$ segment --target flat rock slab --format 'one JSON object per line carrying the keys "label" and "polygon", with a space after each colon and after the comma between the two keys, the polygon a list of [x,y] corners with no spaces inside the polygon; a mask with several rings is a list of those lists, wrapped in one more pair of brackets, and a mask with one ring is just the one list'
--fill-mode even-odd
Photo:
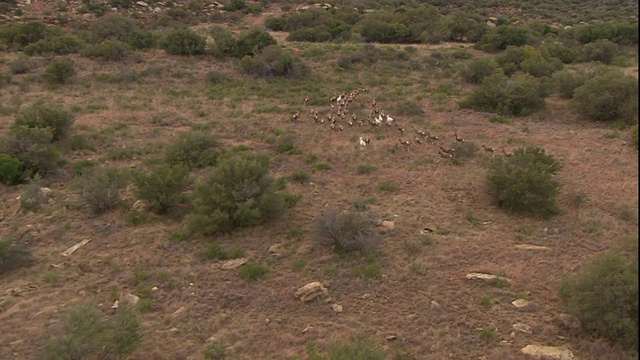
{"label": "flat rock slab", "polygon": [[574,354],[568,349],[561,347],[557,347],[538,345],[528,345],[521,349],[521,353],[540,359],[565,360],[575,360],[576,358]]}
{"label": "flat rock slab", "polygon": [[516,308],[519,310],[523,310],[527,311],[536,310],[538,305],[534,302],[523,299],[515,299],[511,304]]}
{"label": "flat rock slab", "polygon": [[309,302],[321,297],[329,298],[329,294],[327,289],[319,282],[311,282],[298,289],[294,294],[295,297],[299,299],[303,302]]}
{"label": "flat rock slab", "polygon": [[531,334],[532,333],[531,326],[528,325],[523,323],[516,323],[512,325],[513,329],[523,333]]}
{"label": "flat rock slab", "polygon": [[512,281],[507,278],[503,277],[497,275],[481,273],[469,273],[466,275],[466,279],[475,279],[488,281],[505,280],[503,281],[511,282]]}
{"label": "flat rock slab", "polygon": [[545,246],[536,245],[526,244],[518,244],[514,246],[516,247],[515,248],[523,250],[536,250],[543,251],[550,250],[550,248]]}
{"label": "flat rock slab", "polygon": [[220,268],[224,270],[233,270],[238,268],[246,263],[247,263],[248,259],[244,258],[239,258],[237,259],[229,260],[220,265]]}

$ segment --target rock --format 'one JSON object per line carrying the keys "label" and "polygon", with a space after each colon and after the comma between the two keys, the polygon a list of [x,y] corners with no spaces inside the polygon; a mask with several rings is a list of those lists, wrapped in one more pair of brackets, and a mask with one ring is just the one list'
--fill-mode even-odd
{"label": "rock", "polygon": [[512,325],[513,329],[514,329],[520,332],[530,334],[532,333],[531,328],[529,325],[522,323],[517,323]]}
{"label": "rock", "polygon": [[493,22],[497,22],[498,20],[498,18],[496,17],[489,17],[488,20]]}
{"label": "rock", "polygon": [[386,339],[384,340],[391,341],[397,340],[397,336],[395,335],[390,335],[384,338]]}
{"label": "rock", "polygon": [[244,258],[237,258],[239,259],[235,259],[229,260],[220,265],[220,268],[224,270],[233,270],[238,268],[246,263],[247,263],[248,259]]}
{"label": "rock", "polygon": [[492,281],[501,280],[509,282],[511,282],[512,281],[507,278],[491,274],[479,273],[470,273],[466,275],[467,280],[468,279],[476,279],[488,281]]}
{"label": "rock", "polygon": [[42,199],[46,201],[48,198],[52,196],[52,191],[50,188],[46,187],[41,187],[39,190],[39,195],[41,198]]}
{"label": "rock", "polygon": [[126,293],[128,294],[123,295],[120,300],[120,303],[124,305],[135,305],[139,302],[140,298],[136,295],[130,293]]}
{"label": "rock", "polygon": [[572,29],[572,26],[568,25],[564,27],[564,30]]}
{"label": "rock", "polygon": [[487,21],[486,24],[487,26],[492,27],[496,27],[496,24],[490,21]]}
{"label": "rock", "polygon": [[343,312],[343,308],[342,305],[336,304],[332,304],[331,307],[334,312],[339,313]]}
{"label": "rock", "polygon": [[517,299],[512,302],[512,305],[516,308],[520,310],[535,310],[537,307],[535,303],[534,302],[523,299]]}
{"label": "rock", "polygon": [[137,2],[136,3],[136,4],[143,7],[147,7],[149,6],[148,3],[147,3],[143,1],[139,1]]}
{"label": "rock", "polygon": [[395,229],[395,225],[394,221],[383,220],[381,223],[381,226],[387,231],[391,231]]}
{"label": "rock", "polygon": [[562,313],[557,316],[555,320],[558,325],[565,328],[570,329],[577,329],[581,327],[581,323],[579,319],[578,318],[574,316],[569,314]]}
{"label": "rock", "polygon": [[139,212],[144,212],[147,208],[147,203],[143,200],[138,200],[134,202],[135,203],[131,206],[131,210]]}
{"label": "rock", "polygon": [[295,297],[299,299],[303,302],[309,302],[321,297],[329,298],[329,294],[327,289],[319,282],[311,282],[298,289],[294,294]]}
{"label": "rock", "polygon": [[278,243],[279,244],[275,244],[269,247],[268,252],[271,255],[277,257],[281,257],[283,254],[285,250],[283,245]]}
{"label": "rock", "polygon": [[433,309],[438,308],[441,306],[436,300],[431,300],[429,306],[429,307]]}
{"label": "rock", "polygon": [[310,326],[306,326],[302,331],[302,334],[304,334],[313,328],[309,325]]}
{"label": "rock", "polygon": [[111,309],[118,309],[119,307],[119,302],[117,299],[111,307]]}
{"label": "rock", "polygon": [[163,10],[159,7],[155,7],[153,10],[154,13],[159,13]]}
{"label": "rock", "polygon": [[185,308],[187,307],[183,306],[181,307],[175,311],[172,315],[175,317],[176,317],[182,313],[187,309]]}
{"label": "rock", "polygon": [[534,245],[528,244],[519,244],[515,245],[515,248],[523,250],[539,250],[543,251],[546,250],[550,250],[550,248],[545,246]]}
{"label": "rock", "polygon": [[572,352],[568,349],[563,347],[556,347],[539,345],[535,345],[531,344],[533,345],[528,345],[521,349],[521,352],[524,354],[536,357],[539,359],[568,360],[575,360],[576,358]]}

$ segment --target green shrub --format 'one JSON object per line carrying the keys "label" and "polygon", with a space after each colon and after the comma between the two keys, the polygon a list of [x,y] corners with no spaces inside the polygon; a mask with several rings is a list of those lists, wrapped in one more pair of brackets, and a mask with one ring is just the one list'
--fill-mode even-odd
{"label": "green shrub", "polygon": [[120,192],[128,184],[128,176],[124,171],[118,168],[107,168],[105,169],[96,169],[91,173],[83,176],[79,179],[80,197],[82,200],[90,209],[95,214],[101,214],[106,212],[115,208],[120,204],[121,200]]}
{"label": "green shrub", "polygon": [[509,46],[521,46],[533,42],[533,38],[529,28],[519,26],[503,25],[505,26],[500,26],[485,33],[481,40],[476,45],[476,47],[486,51],[497,51],[506,49]]}
{"label": "green shrub", "polygon": [[207,84],[215,85],[224,83],[230,80],[229,76],[225,74],[215,70],[211,70],[206,74],[206,78],[205,79]]}
{"label": "green shrub", "polygon": [[553,74],[552,78],[555,84],[556,89],[562,98],[569,99],[573,98],[575,90],[583,85],[588,79],[588,75],[584,73],[580,72],[573,72],[568,70],[564,70]]}
{"label": "green shrub", "polygon": [[13,126],[16,127],[23,126],[29,128],[46,128],[51,129],[53,137],[52,141],[58,141],[66,138],[74,121],[74,115],[60,107],[54,107],[37,104],[17,114]]}
{"label": "green shrub", "polygon": [[238,268],[237,272],[237,276],[244,279],[252,280],[256,280],[263,276],[268,272],[267,268],[259,264],[251,263],[247,263],[239,268]]}
{"label": "green shrub", "polygon": [[357,252],[366,253],[374,251],[379,244],[381,239],[375,228],[376,222],[368,213],[350,211],[345,213],[335,210],[330,210],[317,217],[315,221],[315,234],[316,240],[323,244],[331,247],[340,252]]}
{"label": "green shrub", "polygon": [[0,153],[0,183],[8,185],[15,185],[19,183],[22,179],[22,165],[19,159],[15,157],[8,154]]}
{"label": "green shrub", "polygon": [[128,40],[128,44],[132,49],[139,50],[145,50],[155,48],[157,43],[157,37],[153,32],[149,31],[136,30],[131,33]]}
{"label": "green shrub", "polygon": [[45,24],[39,21],[35,22],[30,22],[23,24],[14,23],[3,26],[0,30],[0,40],[8,49],[16,51],[21,51],[27,46],[40,40],[44,40],[48,36],[49,32]]}
{"label": "green shrub", "polygon": [[249,55],[249,56],[260,53],[266,47],[277,44],[277,41],[267,32],[260,29],[254,28],[240,35],[233,46],[233,56],[240,58]]}
{"label": "green shrub", "polygon": [[52,338],[45,343],[42,350],[42,360],[56,360],[61,359],[78,360],[95,357],[104,358],[108,356],[120,356],[132,353],[137,347],[142,337],[138,316],[131,308],[120,305],[114,317],[105,317],[92,303],[85,303],[67,310],[62,321],[62,334]]}
{"label": "green shrub", "polygon": [[267,16],[265,20],[265,27],[273,31],[283,31],[286,23],[285,19],[281,17]]}
{"label": "green shrub", "polygon": [[116,13],[108,13],[90,24],[89,30],[91,35],[91,42],[96,43],[100,43],[106,40],[117,40],[122,42],[126,42],[134,31],[137,30],[137,25],[136,21],[126,16]]}
{"label": "green shrub", "polygon": [[317,360],[383,360],[387,358],[387,354],[383,347],[376,345],[372,339],[368,337],[359,337],[355,342],[349,343],[339,341],[331,343],[328,347],[326,355],[320,355],[312,348],[310,352],[310,360]]}
{"label": "green shrub", "polygon": [[613,252],[605,252],[598,255],[580,271],[567,277],[560,282],[559,293],[570,312],[581,320],[583,328],[596,333],[631,350],[638,351],[638,276],[637,243],[636,239],[636,257],[632,258]]}
{"label": "green shrub", "polygon": [[357,174],[362,175],[371,173],[378,169],[377,168],[377,167],[373,165],[369,164],[362,164],[364,165],[359,165],[357,168]]}
{"label": "green shrub", "polygon": [[226,349],[224,345],[220,343],[216,342],[212,342],[205,346],[204,352],[204,356],[205,360],[223,360],[226,356]]}
{"label": "green shrub", "polygon": [[573,104],[577,112],[592,120],[599,121],[615,121],[620,120],[629,124],[633,124],[637,123],[638,115],[638,80],[634,77],[625,75],[620,72],[613,71],[598,75],[586,81],[583,86],[576,89],[574,93]]}
{"label": "green shrub", "polygon": [[560,183],[553,177],[561,168],[560,163],[551,155],[546,154],[544,149],[533,147],[515,149],[514,156],[497,158],[489,167],[488,179],[490,192],[499,206],[510,212],[520,212],[545,217],[556,215],[559,211],[555,201],[560,188]]}
{"label": "green shrub", "polygon": [[484,78],[494,73],[497,69],[498,65],[493,58],[494,57],[486,56],[472,59],[464,64],[460,71],[460,74],[464,82],[475,84],[478,84],[482,82]]}
{"label": "green shrub", "polygon": [[286,208],[283,194],[278,193],[276,181],[269,175],[269,161],[267,156],[263,154],[253,154],[241,152],[221,159],[216,167],[205,176],[204,180],[197,184],[193,194],[193,210],[187,217],[187,222],[193,231],[204,234],[211,234],[221,232],[229,232],[236,228],[253,226],[263,223],[280,215]]}
{"label": "green shrub", "polygon": [[10,63],[10,70],[12,74],[24,74],[30,72],[35,66],[35,64],[27,57],[20,57]]}
{"label": "green shrub", "polygon": [[606,64],[610,64],[614,58],[615,58],[619,51],[618,45],[606,39],[600,39],[592,43],[585,44],[582,48],[582,60],[586,62],[594,61],[598,61]]}
{"label": "green shrub", "polygon": [[223,250],[221,246],[217,243],[211,243],[206,245],[205,249],[201,253],[200,251],[200,256],[204,259],[210,260],[214,259],[221,260],[226,260],[230,258],[226,251]]}
{"label": "green shrub", "polygon": [[33,259],[30,253],[23,247],[14,244],[12,239],[7,237],[8,238],[0,238],[0,275],[20,267],[26,267],[33,264]]}
{"label": "green shrub", "polygon": [[213,135],[204,131],[193,130],[188,132],[181,133],[175,141],[166,148],[165,155],[165,159],[169,164],[182,165],[192,168],[201,168],[207,166],[211,166],[215,165],[221,151],[220,147],[221,145],[217,138]]}
{"label": "green shrub", "polygon": [[243,71],[248,74],[259,77],[273,77],[300,78],[309,74],[309,67],[289,51],[285,51],[276,45],[272,45],[265,48],[258,54],[253,57],[247,56],[243,57],[240,64]]}
{"label": "green shrub", "polygon": [[186,167],[182,166],[175,166],[164,164],[148,172],[138,172],[133,174],[133,182],[138,197],[146,202],[149,209],[158,214],[163,214],[170,208],[176,205],[184,188],[188,182],[188,171]]}
{"label": "green shrub", "polygon": [[37,175],[44,176],[52,172],[62,164],[62,160],[59,151],[53,142],[53,132],[51,128],[31,128],[24,126],[13,126],[10,134],[7,140],[8,153],[20,160],[21,166],[22,180],[27,179]]}
{"label": "green shrub", "polygon": [[290,181],[292,181],[303,184],[308,183],[310,179],[310,175],[307,172],[303,171],[297,171],[295,172],[289,176]]}
{"label": "green shrub", "polygon": [[468,141],[464,141],[466,142],[458,143],[453,147],[454,151],[452,161],[454,165],[462,165],[474,157],[479,147],[474,142]]}
{"label": "green shrub", "polygon": [[25,54],[30,56],[35,55],[41,55],[50,54],[53,52],[48,41],[43,40],[39,40],[39,41],[33,43],[26,46],[23,50]]}
{"label": "green shrub", "polygon": [[388,180],[384,180],[382,181],[381,181],[378,187],[379,191],[392,192],[397,192],[400,188],[395,182]]}
{"label": "green shrub", "polygon": [[192,30],[174,28],[168,32],[162,42],[162,48],[168,53],[174,55],[197,55],[204,54],[206,42],[204,38]]}
{"label": "green shrub", "polygon": [[107,40],[98,44],[90,45],[85,48],[82,52],[82,55],[88,57],[93,58],[97,58],[104,61],[120,61],[125,59],[129,55],[130,51],[128,45],[120,41],[116,40]]}
{"label": "green shrub", "polygon": [[75,64],[72,59],[66,58],[56,58],[50,62],[46,69],[44,74],[44,78],[48,84],[53,85],[60,85],[70,83],[72,78],[76,72],[75,68]]}
{"label": "green shrub", "polygon": [[540,49],[545,58],[554,58],[559,59],[562,63],[566,64],[570,64],[575,62],[580,56],[580,49],[576,47],[569,47],[559,43],[555,42],[546,42]]}
{"label": "green shrub", "polygon": [[77,53],[83,49],[86,45],[85,41],[75,35],[66,33],[52,39],[48,44],[48,48],[47,52],[51,52],[55,54],[62,55]]}
{"label": "green shrub", "polygon": [[481,111],[494,112],[503,115],[511,115],[524,116],[543,108],[545,104],[546,90],[539,80],[530,75],[522,73],[515,74],[511,77],[507,77],[499,72],[485,78],[480,86],[476,87],[472,93],[459,104],[464,108],[470,108]]}

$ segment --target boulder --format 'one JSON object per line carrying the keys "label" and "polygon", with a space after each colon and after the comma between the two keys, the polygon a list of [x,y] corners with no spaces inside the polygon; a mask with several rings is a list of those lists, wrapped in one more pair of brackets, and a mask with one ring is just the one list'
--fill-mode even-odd
{"label": "boulder", "polygon": [[249,259],[243,258],[237,258],[239,259],[235,259],[229,260],[220,265],[220,268],[224,270],[232,270],[236,269],[245,264],[248,260]]}
{"label": "boulder", "polygon": [[319,282],[312,282],[303,286],[294,292],[294,296],[303,302],[309,302],[315,300],[319,298],[329,298],[329,294],[327,289]]}
{"label": "boulder", "polygon": [[575,360],[576,358],[574,354],[568,349],[563,347],[556,347],[540,345],[530,344],[521,349],[521,353],[540,359],[565,360]]}

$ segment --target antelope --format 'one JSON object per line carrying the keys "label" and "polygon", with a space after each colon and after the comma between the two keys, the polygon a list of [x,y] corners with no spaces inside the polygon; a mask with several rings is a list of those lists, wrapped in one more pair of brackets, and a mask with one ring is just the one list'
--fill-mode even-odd
{"label": "antelope", "polygon": [[309,99],[308,95],[307,97],[305,97],[304,101],[305,105],[308,103]]}
{"label": "antelope", "polygon": [[420,130],[415,130],[417,134],[423,137],[426,137],[427,135],[424,131]]}
{"label": "antelope", "polygon": [[453,156],[455,149],[451,148],[446,148],[442,146],[440,146],[440,151],[451,156]]}
{"label": "antelope", "polygon": [[438,150],[438,154],[444,159],[452,159],[453,157],[453,155],[442,151],[443,150]]}
{"label": "antelope", "polygon": [[422,140],[418,137],[417,136],[414,140],[414,142],[416,142],[418,144],[422,144]]}
{"label": "antelope", "polygon": [[502,151],[503,155],[507,157],[511,157],[515,154],[511,151],[512,152],[507,152],[503,147]]}
{"label": "antelope", "polygon": [[482,144],[483,149],[487,152],[490,153],[494,153],[495,151],[496,150],[492,147],[488,146],[484,144]]}
{"label": "antelope", "polygon": [[430,141],[435,141],[439,140],[438,136],[432,135],[428,133],[427,136]]}
{"label": "antelope", "polygon": [[459,137],[457,131],[455,131],[454,134],[455,140],[458,142],[463,143],[465,140],[464,139]]}
{"label": "antelope", "polygon": [[375,109],[376,105],[376,101],[374,98],[372,101],[372,105]]}
{"label": "antelope", "polygon": [[370,143],[370,139],[368,138],[359,137],[359,144],[360,148],[363,148]]}
{"label": "antelope", "polygon": [[389,126],[391,126],[394,120],[393,118],[388,115],[386,115],[386,124]]}
{"label": "antelope", "polygon": [[401,127],[397,127],[397,129],[400,133],[404,133],[405,129]]}
{"label": "antelope", "polygon": [[293,121],[297,121],[299,117],[299,113],[295,112],[297,113],[293,114]]}

